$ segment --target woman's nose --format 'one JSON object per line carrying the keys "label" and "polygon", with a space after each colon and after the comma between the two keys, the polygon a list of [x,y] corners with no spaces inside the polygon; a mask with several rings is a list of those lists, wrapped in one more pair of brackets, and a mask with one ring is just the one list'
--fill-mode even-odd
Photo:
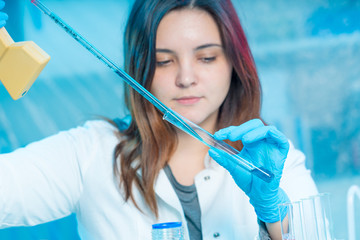
{"label": "woman's nose", "polygon": [[184,65],[179,68],[178,77],[177,75],[176,82],[176,86],[177,86],[181,88],[186,88],[195,85],[197,82],[197,80],[195,72],[193,66],[192,66],[189,64],[185,65],[184,67]]}

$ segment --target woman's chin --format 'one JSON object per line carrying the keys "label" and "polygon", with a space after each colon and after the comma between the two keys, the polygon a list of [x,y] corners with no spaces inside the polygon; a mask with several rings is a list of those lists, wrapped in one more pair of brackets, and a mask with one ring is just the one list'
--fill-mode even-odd
{"label": "woman's chin", "polygon": [[206,130],[211,132],[214,128],[216,124],[217,115],[217,111],[211,114],[208,114],[202,111],[180,111],[182,110],[177,111],[177,109],[174,109],[177,113],[189,120],[193,123],[205,129]]}

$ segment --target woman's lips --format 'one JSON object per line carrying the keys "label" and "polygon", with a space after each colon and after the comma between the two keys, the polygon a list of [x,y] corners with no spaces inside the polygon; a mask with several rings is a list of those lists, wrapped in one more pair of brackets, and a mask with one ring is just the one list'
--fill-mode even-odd
{"label": "woman's lips", "polygon": [[179,104],[186,105],[191,105],[196,103],[200,101],[201,97],[188,96],[190,97],[185,97],[177,98],[175,99],[177,103],[178,102]]}

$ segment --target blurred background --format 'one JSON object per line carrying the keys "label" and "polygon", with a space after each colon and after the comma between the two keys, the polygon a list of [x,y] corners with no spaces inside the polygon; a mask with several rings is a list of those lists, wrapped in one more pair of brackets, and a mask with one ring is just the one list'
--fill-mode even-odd
{"label": "blurred background", "polygon": [[[291,139],[297,148],[303,151],[307,157],[307,167],[311,170],[320,192],[330,192],[335,237],[339,239],[348,239],[347,204],[347,191],[352,184],[360,185],[360,0],[309,0],[295,1],[275,0],[271,1],[253,0],[233,0],[248,38],[257,65],[263,88],[263,102],[262,115],[268,123],[275,125]],[[0,153],[6,153],[32,142],[81,124],[85,121],[100,115],[112,118],[126,116],[126,110],[122,101],[122,80],[103,64],[95,58],[27,0],[5,0],[6,6],[4,11],[8,13],[9,18],[6,28],[15,41],[32,40],[49,54],[52,58],[26,96],[14,102],[0,83]],[[45,4],[117,64],[122,67],[122,37],[126,20],[133,0],[76,0],[43,0]],[[76,221],[73,215],[63,219],[33,227],[23,227],[0,230],[0,239],[78,239]],[[355,225],[360,229],[360,201],[355,203]],[[360,239],[360,230],[357,230],[356,239]]]}

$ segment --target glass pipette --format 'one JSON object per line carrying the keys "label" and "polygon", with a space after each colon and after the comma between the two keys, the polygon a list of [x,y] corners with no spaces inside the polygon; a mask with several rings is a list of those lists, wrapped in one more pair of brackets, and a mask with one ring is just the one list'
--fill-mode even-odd
{"label": "glass pipette", "polygon": [[116,65],[70,26],[38,0],[31,0],[31,2],[45,14],[48,16],[57,24],[68,33],[71,37],[77,41],[91,53],[111,69],[136,91],[144,97],[164,114],[164,119],[168,121],[175,126],[199,140],[206,145],[214,149],[224,156],[228,157],[230,160],[235,161],[246,170],[265,181],[270,182],[273,178],[273,174],[265,169],[256,166],[244,159],[238,156],[239,152],[224,142],[216,140],[212,135],[200,127],[183,117],[182,117],[166,106],[124,71]]}

